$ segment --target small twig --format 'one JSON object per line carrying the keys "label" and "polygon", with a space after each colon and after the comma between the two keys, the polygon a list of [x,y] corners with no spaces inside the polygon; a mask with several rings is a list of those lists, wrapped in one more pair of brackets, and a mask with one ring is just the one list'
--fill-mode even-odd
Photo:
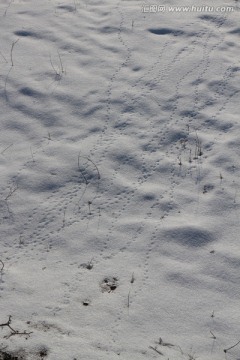
{"label": "small twig", "polygon": [[59,59],[60,65],[59,67],[58,65],[58,69],[56,69],[52,61],[51,55],[49,54],[50,59],[50,63],[52,68],[55,73],[56,80],[61,80],[62,76],[62,74],[66,73],[65,69],[64,71],[62,60],[61,57],[59,53],[59,51],[57,51]]}
{"label": "small twig", "polygon": [[[80,203],[83,198],[85,194],[87,189],[88,183],[86,183],[85,186],[85,188],[78,202],[78,211],[80,211]],[[82,172],[81,175],[83,176]]]}
{"label": "small twig", "polygon": [[12,67],[14,66],[13,59],[13,49],[16,44],[19,40],[18,38],[17,40],[12,43],[11,50],[10,54]]}
{"label": "small twig", "polygon": [[89,215],[92,215],[91,211],[91,207],[92,201],[88,201],[89,213]]}
{"label": "small twig", "polygon": [[80,154],[79,152],[78,159],[78,168],[82,176],[83,177],[86,184],[87,185],[88,185],[88,181],[86,177],[80,168]]}
{"label": "small twig", "polygon": [[12,69],[12,67],[10,67],[10,68],[5,79],[4,88],[4,92],[6,100],[8,100],[7,91],[7,84],[10,73]]}
{"label": "small twig", "polygon": [[2,154],[6,151],[12,146],[14,145],[12,144],[11,144],[5,148],[1,153]]}
{"label": "small twig", "polygon": [[184,353],[180,346],[178,345],[175,346],[180,350],[182,356],[183,354],[184,356]]}
{"label": "small twig", "polygon": [[99,212],[98,217],[98,221],[97,232],[99,230],[100,222],[101,213],[101,209],[99,206],[98,210]]}
{"label": "small twig", "polygon": [[18,185],[15,185],[15,187],[11,187],[9,191],[9,194],[6,196],[5,201],[9,199],[17,190],[18,189]]}
{"label": "small twig", "polygon": [[88,158],[88,159],[95,167],[97,171],[98,175],[98,176],[99,181],[101,177],[100,174],[99,170],[97,166],[92,160]]}
{"label": "small twig", "polygon": [[62,228],[64,228],[66,223],[66,209],[64,209],[63,216],[63,223]]}
{"label": "small twig", "polygon": [[128,298],[127,303],[128,301],[127,305],[127,309],[128,315],[129,317],[130,302],[130,293],[128,293]]}
{"label": "small twig", "polygon": [[19,235],[19,245],[24,245],[24,239],[23,235]]}
{"label": "small twig", "polygon": [[156,347],[149,346],[149,348],[153,350],[159,354],[163,356],[164,354],[158,350],[157,349]]}
{"label": "small twig", "polygon": [[129,290],[128,297],[128,301],[127,306],[129,310],[130,307],[130,292]]}
{"label": "small twig", "polygon": [[11,317],[13,316],[9,315],[9,319],[8,319],[7,323],[0,324],[0,327],[4,327],[5,326],[9,327],[11,331],[15,332],[15,330],[10,326],[11,322]]}
{"label": "small twig", "polygon": [[57,75],[59,75],[59,71],[58,73],[54,66],[51,58],[51,54],[50,56],[50,61],[52,68],[56,74]]}
{"label": "small twig", "polygon": [[63,66],[62,61],[58,50],[57,53],[58,51],[59,62],[60,60],[61,73],[64,73],[65,72]]}
{"label": "small twig", "polygon": [[82,157],[84,159],[85,159],[93,164],[96,169],[98,176],[99,181],[101,177],[100,174],[99,170],[97,166],[89,157],[81,156],[80,153],[79,154],[79,158]]}
{"label": "small twig", "polygon": [[11,212],[10,211],[8,202],[5,200],[7,209],[8,211],[9,216],[11,216]]}
{"label": "small twig", "polygon": [[35,163],[35,160],[33,154],[32,147],[30,145],[30,150],[33,163],[34,161]]}
{"label": "small twig", "polygon": [[225,354],[226,353],[228,353],[226,352],[237,346],[240,342],[239,340],[236,344],[228,348],[223,350]]}
{"label": "small twig", "polygon": [[12,326],[10,325],[12,321],[11,319],[12,317],[13,316],[9,315],[9,318],[7,322],[2,324],[0,324],[0,327],[8,327],[11,331],[10,335],[6,336],[3,337],[7,339],[14,335],[24,335],[31,336],[29,335],[33,332],[27,332],[25,331],[21,332],[12,328]]}
{"label": "small twig", "polygon": [[4,267],[5,266],[2,260],[0,260],[1,265],[2,263],[2,268],[0,270],[1,274],[2,274]]}
{"label": "small twig", "polygon": [[192,152],[190,148],[189,153],[189,163],[192,163]]}
{"label": "small twig", "polygon": [[9,8],[11,5],[13,1],[14,0],[10,0],[10,1],[3,15],[3,17],[5,17]]}
{"label": "small twig", "polygon": [[134,273],[133,271],[132,276],[130,282],[132,284],[133,284],[135,280]]}
{"label": "small twig", "polygon": [[202,148],[201,140],[199,138],[197,133],[196,131],[195,147],[195,156],[194,158],[195,160],[199,158],[198,157],[203,155]]}
{"label": "small twig", "polygon": [[211,334],[213,339],[214,339],[215,341],[216,337],[213,333],[214,332],[210,331]]}
{"label": "small twig", "polygon": [[159,345],[169,347],[174,347],[174,345],[170,343],[163,342],[162,338],[160,336],[159,341]]}

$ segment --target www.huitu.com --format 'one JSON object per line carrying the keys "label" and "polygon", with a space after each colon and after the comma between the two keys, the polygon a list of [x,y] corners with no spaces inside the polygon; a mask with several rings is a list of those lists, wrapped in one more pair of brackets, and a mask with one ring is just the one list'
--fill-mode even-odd
{"label": "www.huitu.com", "polygon": [[216,6],[218,7],[205,5],[203,6],[194,6],[196,5],[188,6],[173,6],[167,5],[169,6],[163,5],[154,5],[156,4],[148,5],[144,5],[146,4],[142,5],[142,12],[146,13],[150,13],[177,12],[221,12],[219,13],[228,12],[233,12],[235,7],[231,6]]}

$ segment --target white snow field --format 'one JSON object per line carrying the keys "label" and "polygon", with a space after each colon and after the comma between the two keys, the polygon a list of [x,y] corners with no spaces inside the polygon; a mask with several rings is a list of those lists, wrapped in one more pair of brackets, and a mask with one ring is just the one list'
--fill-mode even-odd
{"label": "white snow field", "polygon": [[[171,360],[240,360],[240,201],[240,80],[240,5],[238,1],[212,0],[194,2],[186,0],[181,4],[174,0],[157,3],[146,0],[144,4],[136,0],[0,0],[0,94],[1,98],[0,167],[0,359],[34,360],[144,360],[148,359]],[[177,6],[190,6],[189,11],[173,7]]]}

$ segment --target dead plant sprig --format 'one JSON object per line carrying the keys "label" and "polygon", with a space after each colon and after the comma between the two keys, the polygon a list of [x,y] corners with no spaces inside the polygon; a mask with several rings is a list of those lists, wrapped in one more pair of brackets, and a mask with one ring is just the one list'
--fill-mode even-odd
{"label": "dead plant sprig", "polygon": [[4,267],[5,266],[2,260],[0,260],[1,265],[2,263],[2,268],[0,270],[1,275],[2,274]]}
{"label": "dead plant sprig", "polygon": [[52,60],[51,55],[49,55],[50,57],[50,63],[52,68],[55,73],[55,79],[57,80],[61,80],[61,79],[64,73],[65,74],[66,74],[66,70],[64,69],[62,59],[60,55],[59,51],[57,51],[59,60],[59,63],[58,68],[55,67]]}
{"label": "dead plant sprig", "polygon": [[87,161],[91,162],[96,169],[98,176],[99,181],[101,177],[100,174],[99,170],[96,164],[95,165],[95,161],[94,163],[89,157],[81,156],[79,153],[79,157],[83,157],[82,158],[87,160]]}
{"label": "dead plant sprig", "polygon": [[224,349],[224,353],[226,353],[230,350],[237,346],[239,343],[240,345],[240,341],[239,340],[236,344],[226,349]]}
{"label": "dead plant sprig", "polygon": [[3,153],[8,150],[12,145],[13,147],[13,144],[11,144],[7,146],[1,153],[1,154],[5,154]]}
{"label": "dead plant sprig", "polygon": [[148,347],[153,350],[158,353],[158,354],[163,356],[164,354],[155,347],[151,346]]}
{"label": "dead plant sprig", "polygon": [[19,40],[18,38],[17,40],[12,43],[10,54],[11,62],[12,68],[14,66],[13,59],[13,51],[14,47],[17,43]]}
{"label": "dead plant sprig", "polygon": [[170,343],[164,342],[160,336],[159,341],[159,345],[167,347],[174,347],[174,345]]}
{"label": "dead plant sprig", "polygon": [[210,330],[210,332],[212,336],[211,338],[215,340],[217,339],[213,332]]}
{"label": "dead plant sprig", "polygon": [[11,66],[6,76],[4,84],[4,92],[6,100],[8,100],[7,89],[8,78],[9,78],[11,70],[14,68]]}
{"label": "dead plant sprig", "polygon": [[79,153],[78,158],[78,168],[80,172],[82,177],[83,177],[84,180],[86,185],[88,185],[88,181],[86,177],[80,167],[80,157],[81,157]]}
{"label": "dead plant sprig", "polygon": [[195,154],[194,159],[199,159],[197,158],[203,155],[202,148],[202,144],[200,139],[199,138],[197,133],[196,132],[195,147]]}
{"label": "dead plant sprig", "polygon": [[10,315],[9,314],[9,318],[7,322],[5,323],[0,324],[0,327],[8,327],[10,329],[11,333],[8,335],[7,335],[3,337],[7,339],[14,335],[23,335],[29,337],[32,332],[27,332],[26,330],[22,331],[23,332],[13,329],[13,327],[11,325],[12,320],[12,316]]}
{"label": "dead plant sprig", "polygon": [[18,185],[17,184],[15,185],[10,187],[9,193],[8,194],[5,199],[6,202],[18,189]]}
{"label": "dead plant sprig", "polygon": [[4,18],[7,14],[7,12],[13,1],[14,0],[10,0],[9,4],[8,4],[7,8],[6,8],[4,13],[3,16]]}

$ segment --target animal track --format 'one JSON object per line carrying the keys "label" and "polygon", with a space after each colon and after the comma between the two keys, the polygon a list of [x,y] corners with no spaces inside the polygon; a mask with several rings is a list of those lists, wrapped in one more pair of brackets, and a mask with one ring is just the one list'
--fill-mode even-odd
{"label": "animal track", "polygon": [[105,277],[101,283],[100,286],[103,292],[107,292],[110,293],[116,290],[118,286],[118,282],[119,282],[118,278],[114,277]]}

